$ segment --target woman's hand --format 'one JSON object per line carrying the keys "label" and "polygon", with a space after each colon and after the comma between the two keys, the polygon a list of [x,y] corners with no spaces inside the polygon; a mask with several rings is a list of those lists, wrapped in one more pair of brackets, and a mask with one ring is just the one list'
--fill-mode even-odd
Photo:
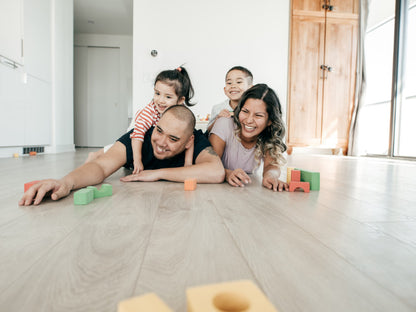
{"label": "woman's hand", "polygon": [[287,191],[289,190],[289,185],[286,183],[278,179],[279,175],[280,177],[280,172],[272,171],[274,170],[269,170],[264,173],[263,178],[262,185],[267,188],[274,191],[278,191],[280,192],[284,190]]}
{"label": "woman's hand", "polygon": [[237,187],[244,187],[246,184],[251,183],[251,179],[243,169],[239,169],[231,170],[226,169],[226,181],[231,185]]}

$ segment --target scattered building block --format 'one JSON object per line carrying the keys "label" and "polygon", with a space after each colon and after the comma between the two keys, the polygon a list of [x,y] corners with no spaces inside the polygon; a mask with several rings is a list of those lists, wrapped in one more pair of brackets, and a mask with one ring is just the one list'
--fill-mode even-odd
{"label": "scattered building block", "polygon": [[229,282],[195,287],[187,289],[187,300],[188,312],[208,312],[225,311],[236,312],[240,311],[249,312],[277,312],[277,310],[258,287],[252,282],[248,280],[243,280],[241,281]]}
{"label": "scattered building block", "polygon": [[37,152],[35,151],[31,151],[30,153],[29,151],[29,156],[36,156],[37,154]]}
{"label": "scattered building block", "polygon": [[197,180],[195,179],[188,179],[184,181],[184,190],[187,191],[194,191],[196,189],[197,185]]}
{"label": "scattered building block", "polygon": [[14,153],[13,156],[15,158],[19,158],[19,154],[18,153]]}
{"label": "scattered building block", "polygon": [[309,182],[291,181],[291,183],[289,183],[289,190],[290,192],[294,192],[296,189],[301,188],[305,193],[309,193],[310,191],[310,186]]}
{"label": "scattered building block", "polygon": [[25,192],[33,185],[41,181],[35,180],[37,181],[32,181],[24,184],[24,192]]}
{"label": "scattered building block", "polygon": [[320,190],[320,173],[318,172],[314,172],[303,170],[301,170],[301,181],[310,183],[310,190]]}
{"label": "scattered building block", "polygon": [[94,186],[88,186],[87,189],[89,189],[93,190],[94,195],[94,199],[108,196],[112,196],[112,185],[108,184],[102,184],[100,189],[96,189],[98,188]]}
{"label": "scattered building block", "polygon": [[153,293],[149,293],[141,296],[132,298],[122,301],[118,305],[118,312],[173,312],[157,295]]}
{"label": "scattered building block", "polygon": [[287,170],[287,183],[289,184],[291,181],[291,171],[295,169],[294,167],[288,167]]}
{"label": "scattered building block", "polygon": [[301,171],[296,169],[295,169],[291,171],[291,182],[300,182],[301,180]]}
{"label": "scattered building block", "polygon": [[92,189],[84,188],[79,190],[74,193],[74,204],[77,205],[85,205],[90,203],[94,198],[94,192]]}

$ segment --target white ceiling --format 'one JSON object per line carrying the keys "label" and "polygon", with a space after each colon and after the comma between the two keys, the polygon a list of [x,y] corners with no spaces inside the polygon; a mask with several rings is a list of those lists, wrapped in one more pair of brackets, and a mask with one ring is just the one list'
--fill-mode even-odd
{"label": "white ceiling", "polygon": [[77,33],[99,34],[120,35],[132,35],[133,23],[133,0],[74,0],[74,32]]}

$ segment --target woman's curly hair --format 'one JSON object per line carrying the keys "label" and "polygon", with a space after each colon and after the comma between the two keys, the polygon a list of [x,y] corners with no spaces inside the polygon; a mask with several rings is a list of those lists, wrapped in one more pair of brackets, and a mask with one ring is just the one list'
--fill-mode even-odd
{"label": "woman's curly hair", "polygon": [[285,128],[282,116],[282,111],[280,102],[275,92],[265,84],[257,84],[245,91],[239,103],[234,112],[234,121],[237,126],[235,132],[237,138],[240,138],[241,128],[241,124],[239,120],[239,114],[248,99],[258,99],[263,101],[266,105],[266,110],[268,114],[268,120],[272,123],[264,129],[259,135],[256,145],[255,158],[258,166],[260,162],[266,155],[270,155],[272,159],[272,164],[279,167],[284,165],[286,161],[283,155],[287,148],[283,140],[285,135]]}

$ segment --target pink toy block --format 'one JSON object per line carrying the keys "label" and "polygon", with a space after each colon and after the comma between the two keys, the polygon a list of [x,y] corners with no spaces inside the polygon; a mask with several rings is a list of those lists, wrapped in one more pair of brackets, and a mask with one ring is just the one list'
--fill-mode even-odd
{"label": "pink toy block", "polygon": [[184,190],[187,191],[194,191],[196,189],[197,185],[197,180],[195,179],[188,179],[184,181]]}
{"label": "pink toy block", "polygon": [[[309,182],[299,182],[295,181],[291,180],[293,181],[289,184],[289,190],[290,192],[294,192],[297,188],[302,188],[305,193],[309,193],[310,191],[310,186]],[[292,173],[293,175],[293,170]],[[293,179],[293,176],[292,177]]]}
{"label": "pink toy block", "polygon": [[33,185],[41,181],[35,180],[37,181],[32,181],[24,184],[24,192],[25,192]]}
{"label": "pink toy block", "polygon": [[291,182],[300,182],[301,180],[301,171],[299,170],[292,170],[291,173]]}

